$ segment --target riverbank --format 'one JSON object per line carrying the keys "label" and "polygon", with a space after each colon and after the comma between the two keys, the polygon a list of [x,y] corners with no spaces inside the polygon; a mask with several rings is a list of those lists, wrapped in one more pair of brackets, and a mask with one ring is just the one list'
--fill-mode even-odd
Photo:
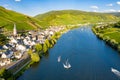
{"label": "riverbank", "polygon": [[[40,60],[42,58],[42,56],[46,56],[47,54],[50,54],[48,52],[50,48],[52,48],[56,44],[57,40],[61,37],[61,35],[72,29],[71,29],[78,28],[79,26],[68,26],[66,27],[62,30],[61,31],[57,32],[53,36],[52,35],[50,39],[46,39],[44,44],[41,45],[40,44],[37,44],[35,45],[35,50],[36,52],[32,52],[32,53],[36,53],[39,54],[40,59],[37,62],[40,62]],[[28,64],[28,66],[25,67],[25,68],[23,69],[23,71],[21,71],[21,73],[18,73],[20,74],[19,76],[25,71],[25,69],[28,69],[31,65],[34,65],[34,63],[37,63],[31,60],[31,63],[30,64]],[[17,78],[18,76],[16,77]],[[31,52],[30,52],[31,53]]]}
{"label": "riverbank", "polygon": [[109,45],[116,50],[120,52],[120,22],[116,22],[118,23],[105,24],[92,27],[92,30],[99,39],[103,40]]}
{"label": "riverbank", "polygon": [[[41,63],[34,64],[17,79],[18,80],[67,80],[65,79],[72,80],[95,80],[93,79],[100,80],[118,80],[118,77],[111,72],[111,67],[112,67],[118,70],[120,69],[120,56],[117,51],[114,50],[108,46],[102,41],[97,38],[91,30],[91,27],[83,26],[83,27],[72,30],[69,31],[61,36],[57,42],[54,47],[49,50],[49,54],[43,57],[42,58],[40,62]],[[65,63],[68,58],[68,60],[71,66],[72,67],[68,69],[64,68],[63,63]],[[58,57],[61,56],[61,60],[62,61],[58,62]],[[106,75],[108,76],[105,76]]]}
{"label": "riverbank", "polygon": [[[34,63],[38,62],[37,63],[40,62],[40,59],[42,58],[42,56],[45,56],[45,55],[50,54],[48,52],[50,48],[52,48],[56,43],[58,39],[61,37],[61,35],[70,30],[78,27],[78,26],[70,26],[68,27],[68,26],[66,27],[63,30],[61,30],[59,32],[57,32],[48,39],[45,40],[44,44],[37,44],[34,46],[34,50],[31,50],[32,52],[30,52],[30,54],[38,54],[37,58],[39,56],[39,60],[36,61],[34,59],[37,59],[35,57],[32,58],[32,56],[30,55],[31,56],[31,62],[21,70],[20,72],[18,72],[18,74],[15,75],[14,79],[18,78],[20,75],[22,75],[25,70],[28,69],[31,65],[34,65]],[[29,53],[29,52],[28,53]]]}
{"label": "riverbank", "polygon": [[[42,45],[42,50],[38,50],[41,52],[47,53],[45,52],[47,52],[49,48],[54,47],[52,46],[56,43],[56,39],[60,38],[59,37],[58,33],[65,28],[61,27],[58,27],[60,28],[54,27],[50,27],[49,29],[37,31],[30,31],[26,33],[22,34],[16,34],[16,36],[8,36],[9,40],[9,42],[8,43],[3,45],[2,47],[1,45],[0,51],[2,51],[1,54],[2,54],[0,66],[1,73],[0,74],[0,78],[3,78],[12,80],[14,80],[10,78],[13,77],[14,79],[19,76],[15,76],[20,74],[24,71],[21,70],[25,70],[23,68],[34,63],[35,62],[39,62],[40,58],[42,53],[39,53],[37,50],[39,49],[39,45],[37,48],[37,44]],[[28,54],[29,50],[33,51],[32,52],[29,56]],[[8,76],[5,75],[9,72],[11,74]],[[27,56],[25,56],[26,53],[28,57],[26,58],[25,59],[23,58]],[[9,51],[9,56],[6,54],[4,53],[8,53]],[[2,71],[2,67],[5,68],[5,72],[4,69]],[[8,70],[7,66],[10,67]],[[29,58],[29,60],[26,59]],[[48,45],[49,43],[49,47]],[[24,65],[25,64],[27,65]]]}
{"label": "riverbank", "polygon": [[[33,64],[37,62],[40,62],[40,60],[42,57],[43,56],[48,54],[49,49],[53,47],[56,43],[58,39],[59,39],[62,34],[72,29],[77,28],[80,26],[73,25],[71,26],[66,26],[64,29],[60,28],[63,30],[57,29],[61,31],[56,32],[53,34],[51,34],[53,35],[49,37],[49,36],[47,36],[46,40],[45,40],[40,43],[35,44],[30,50],[31,50],[30,56],[31,58],[31,62],[30,60],[24,64],[27,64],[20,67],[23,67],[19,69],[18,68],[17,72],[15,72],[14,76],[12,73],[11,76],[13,77],[10,77],[10,80],[13,80],[20,76],[21,74]],[[44,31],[40,32],[41,36],[43,36],[43,32]],[[50,30],[48,29],[46,29],[47,32],[50,32]],[[31,34],[33,33],[35,32],[31,32]],[[48,33],[47,33],[47,35],[50,35]],[[29,50],[27,53],[29,54]],[[57,30],[56,27],[55,30]],[[12,71],[11,69],[10,73]],[[53,30],[55,29],[50,29]]]}

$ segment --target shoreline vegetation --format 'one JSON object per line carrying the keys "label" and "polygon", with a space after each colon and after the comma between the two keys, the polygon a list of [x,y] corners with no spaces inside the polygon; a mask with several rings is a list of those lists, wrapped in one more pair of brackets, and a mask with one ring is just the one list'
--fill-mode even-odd
{"label": "shoreline vegetation", "polygon": [[118,22],[106,24],[103,24],[92,27],[92,30],[98,38],[106,42],[106,44],[107,44],[116,50],[120,53],[120,21],[118,21]]}
{"label": "shoreline vegetation", "polygon": [[[26,63],[28,64],[22,66],[23,68],[15,74],[14,75],[11,73],[12,72],[4,68],[0,69],[0,74],[1,78],[0,79],[7,80],[5,79],[10,80],[15,80],[25,72],[25,70],[26,70],[31,67],[34,63],[39,63],[41,58],[44,56],[50,54],[48,52],[50,48],[51,48],[55,45],[57,41],[60,37],[61,35],[70,30],[76,28],[80,27],[80,24],[79,26],[77,25],[73,25],[71,26],[67,26],[62,30],[58,31],[60,32],[56,32],[49,38],[51,39],[46,39],[44,43],[44,44],[37,43],[33,48],[34,49],[29,49],[27,52],[30,57],[30,60],[26,61],[30,63]],[[82,23],[81,27],[83,25]]]}

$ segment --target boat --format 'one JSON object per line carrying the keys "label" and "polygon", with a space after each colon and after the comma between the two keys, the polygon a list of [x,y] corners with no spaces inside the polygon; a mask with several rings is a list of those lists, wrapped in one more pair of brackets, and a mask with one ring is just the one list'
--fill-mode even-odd
{"label": "boat", "polygon": [[61,60],[61,56],[58,57],[58,62],[62,61]]}
{"label": "boat", "polygon": [[68,63],[68,58],[66,62],[65,63],[65,65],[63,62],[63,67],[67,69],[71,68],[71,66],[69,62]]}
{"label": "boat", "polygon": [[118,69],[111,68],[111,71],[116,75],[119,77],[120,77],[120,71],[116,70]]}

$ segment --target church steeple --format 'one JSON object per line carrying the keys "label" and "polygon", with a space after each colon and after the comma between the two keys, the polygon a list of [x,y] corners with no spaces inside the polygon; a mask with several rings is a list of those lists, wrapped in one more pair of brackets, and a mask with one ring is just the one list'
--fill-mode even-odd
{"label": "church steeple", "polygon": [[17,35],[16,24],[14,22],[13,34],[15,37]]}

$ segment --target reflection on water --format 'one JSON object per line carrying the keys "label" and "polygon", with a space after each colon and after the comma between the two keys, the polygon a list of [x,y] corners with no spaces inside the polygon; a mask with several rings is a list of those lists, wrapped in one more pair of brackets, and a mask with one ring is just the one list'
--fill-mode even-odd
{"label": "reflection on water", "polygon": [[[46,57],[43,57],[37,67],[32,66],[32,67],[25,71],[25,72],[22,76],[17,79],[20,80],[119,80],[119,76],[118,78],[111,70],[111,67],[120,71],[120,56],[117,51],[114,50],[96,37],[91,30],[91,28],[89,27],[84,27],[76,29],[75,29],[68,32],[62,35],[60,39],[59,39],[54,47],[50,50],[49,51],[49,55],[46,59]],[[68,59],[70,64],[72,67],[68,69],[65,69],[63,66],[63,62],[65,65],[65,61]],[[61,56],[60,62],[58,62],[58,56]]]}

